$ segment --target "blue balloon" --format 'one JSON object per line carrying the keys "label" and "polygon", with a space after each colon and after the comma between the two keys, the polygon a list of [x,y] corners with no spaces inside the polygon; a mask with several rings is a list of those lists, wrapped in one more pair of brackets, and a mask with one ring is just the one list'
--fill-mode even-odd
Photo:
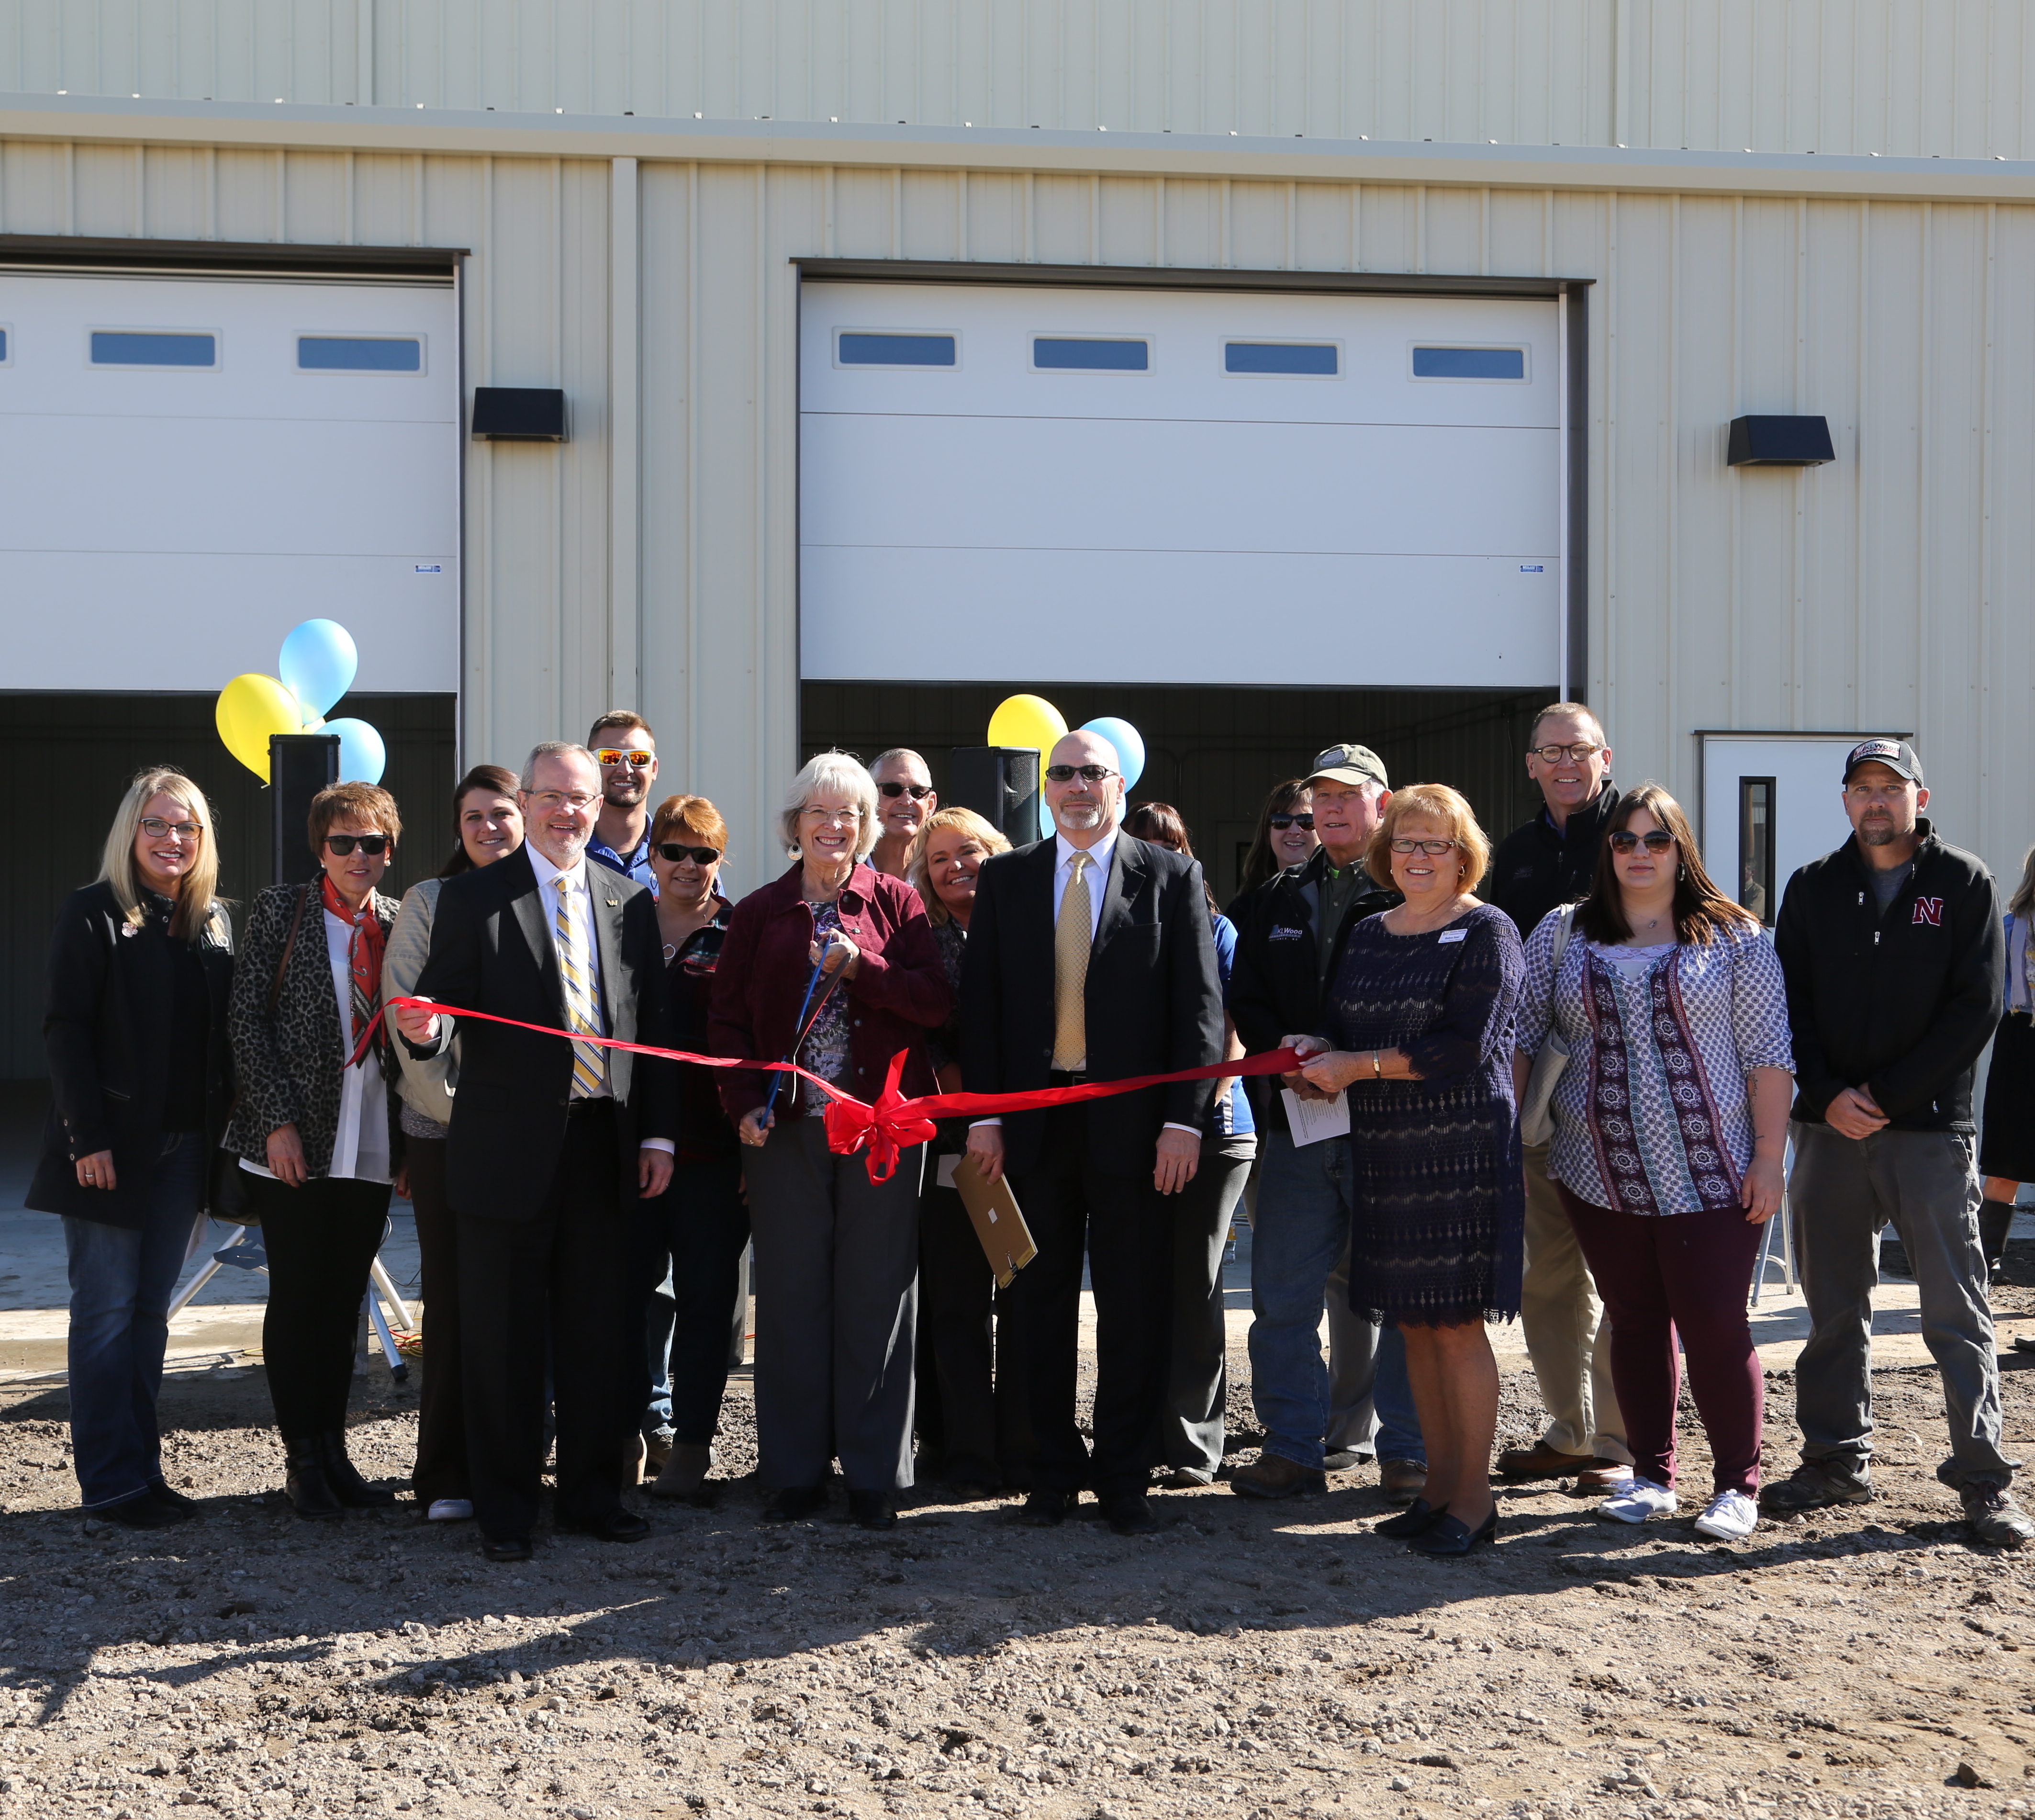
{"label": "blue balloon", "polygon": [[348,717],[326,722],[318,731],[338,736],[340,740],[338,781],[379,783],[386,767],[386,756],[384,741],[378,729],[363,720]]}
{"label": "blue balloon", "polygon": [[1145,767],[1146,755],[1144,742],[1134,727],[1121,718],[1106,716],[1090,720],[1079,730],[1094,733],[1111,743],[1119,756],[1119,766],[1127,793],[1136,785]]}
{"label": "blue balloon", "polygon": [[298,699],[307,724],[328,713],[352,685],[358,668],[358,653],[353,640],[343,626],[329,619],[313,619],[300,624],[287,635],[279,653],[278,677]]}

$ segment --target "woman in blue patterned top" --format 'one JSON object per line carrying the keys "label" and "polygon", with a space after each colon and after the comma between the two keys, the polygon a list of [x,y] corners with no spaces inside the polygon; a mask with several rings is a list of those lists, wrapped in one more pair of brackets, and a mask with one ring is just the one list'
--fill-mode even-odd
{"label": "woman in blue patterned top", "polygon": [[1306,1057],[1306,1084],[1326,1094],[1348,1090],[1354,1205],[1349,1280],[1354,1310],[1401,1328],[1428,1467],[1424,1496],[1377,1528],[1432,1555],[1460,1555],[1495,1536],[1497,1515],[1488,1475],[1499,1381],[1484,1322],[1519,1310],[1525,1191],[1511,1070],[1522,952],[1510,918],[1471,895],[1488,865],[1490,846],[1464,797],[1443,785],[1414,785],[1393,793],[1367,855],[1371,877],[1403,893],[1403,904],[1358,923],[1349,938],[1319,1035],[1287,1039]]}
{"label": "woman in blue patterned top", "polygon": [[1785,985],[1778,959],[1757,919],[1720,891],[1707,874],[1683,811],[1651,782],[1624,796],[1605,824],[1606,857],[1583,903],[1546,917],[1529,939],[1515,1065],[1521,1083],[1552,1031],[1564,1038],[1570,1057],[1555,1089],[1550,1170],[1610,1315],[1613,1377],[1634,1459],[1632,1476],[1615,1487],[1602,1512],[1633,1524],[1674,1512],[1679,1342],[1713,1457],[1714,1494],[1695,1528],[1720,1539],[1740,1539],[1755,1527],[1764,1384],[1747,1318],[1747,1289],[1764,1223],[1780,1207],[1792,1063]]}

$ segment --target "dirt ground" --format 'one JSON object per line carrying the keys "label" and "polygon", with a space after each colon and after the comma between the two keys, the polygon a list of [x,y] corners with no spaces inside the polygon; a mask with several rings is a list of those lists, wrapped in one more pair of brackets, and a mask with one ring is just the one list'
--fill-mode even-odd
{"label": "dirt ground", "polygon": [[[710,1512],[646,1504],[654,1534],[629,1548],[547,1536],[527,1567],[489,1568],[469,1525],[424,1526],[409,1507],[312,1526],[288,1509],[259,1367],[175,1377],[163,1395],[171,1477],[208,1501],[201,1521],[147,1536],[79,1519],[62,1392],[14,1387],[0,1408],[0,1813],[146,1820],[195,1806],[228,1815],[613,1816],[1012,1814],[1124,1820],[1213,1812],[1239,1816],[1973,1815],[2029,1812],[2035,1796],[2035,1560],[1973,1548],[1933,1471],[1946,1440],[1933,1369],[1881,1373],[1877,1501],[1716,1546],[1680,1519],[1628,1528],[1554,1487],[1506,1490],[1501,1545],[1461,1562],[1431,1562],[1367,1532],[1385,1509],[1371,1468],[1334,1476],[1325,1499],[1266,1507],[1215,1489],[1155,1498],[1168,1526],[1156,1537],[1122,1540],[1093,1520],[1046,1532],[1010,1525],[997,1505],[916,1505],[888,1536],[831,1520],[762,1526],[747,1388],[732,1391],[721,1470],[733,1480]],[[352,1447],[370,1475],[407,1471],[416,1399],[378,1369],[358,1386]],[[2035,1442],[2035,1356],[2004,1360],[2008,1438]],[[1769,1381],[1768,1470],[1792,1464],[1792,1383]],[[1528,1438],[1542,1419],[1530,1376],[1507,1381],[1501,1434]],[[1241,1356],[1232,1361],[1232,1446],[1247,1458],[1254,1442]],[[1685,1484],[1707,1486],[1699,1429],[1686,1421]]]}

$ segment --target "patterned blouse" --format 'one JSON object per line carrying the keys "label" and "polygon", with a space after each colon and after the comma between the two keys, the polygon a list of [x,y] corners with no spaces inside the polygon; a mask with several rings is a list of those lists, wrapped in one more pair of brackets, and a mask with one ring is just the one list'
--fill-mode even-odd
{"label": "patterned blouse", "polygon": [[1537,1054],[1552,1026],[1567,1041],[1570,1058],[1555,1089],[1549,1174],[1585,1201],[1635,1215],[1667,1215],[1736,1207],[1754,1147],[1747,1076],[1756,1068],[1793,1068],[1785,982],[1774,946],[1762,930],[1733,926],[1721,931],[1710,945],[1680,944],[1639,972],[1609,963],[1576,930],[1555,978],[1552,959],[1561,912],[1542,920],[1529,940],[1516,1041],[1522,1053]]}

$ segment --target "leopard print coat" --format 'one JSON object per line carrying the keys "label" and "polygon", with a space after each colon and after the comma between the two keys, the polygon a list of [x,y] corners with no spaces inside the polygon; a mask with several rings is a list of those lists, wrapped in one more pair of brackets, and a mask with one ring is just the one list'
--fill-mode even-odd
{"label": "leopard print coat", "polygon": [[[314,880],[273,1015],[267,1007],[302,886],[282,884],[261,892],[251,907],[234,978],[228,1020],[240,1097],[223,1144],[228,1151],[266,1166],[268,1135],[284,1124],[297,1125],[310,1178],[322,1178],[329,1174],[342,1093],[339,1012],[317,882]],[[397,1126],[394,1064],[385,1049],[382,1069],[393,1159],[403,1154]],[[372,903],[386,936],[398,911],[397,900],[377,892]]]}

